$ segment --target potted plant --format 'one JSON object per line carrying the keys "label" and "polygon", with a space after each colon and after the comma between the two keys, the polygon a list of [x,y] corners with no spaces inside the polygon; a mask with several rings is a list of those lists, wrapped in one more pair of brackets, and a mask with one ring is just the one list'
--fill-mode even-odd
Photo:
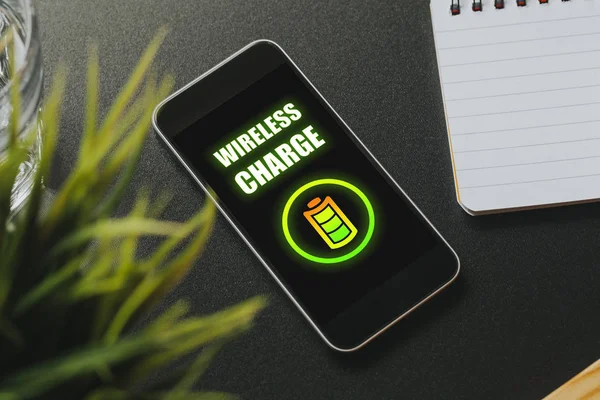
{"label": "potted plant", "polygon": [[[151,201],[150,193],[142,192],[127,216],[112,217],[130,182],[151,122],[151,114],[157,102],[169,93],[173,85],[172,77],[157,78],[149,69],[166,33],[161,30],[142,56],[138,65],[103,120],[97,121],[98,59],[96,50],[91,49],[88,67],[86,116],[78,161],[55,197],[44,206],[43,181],[50,173],[59,127],[60,106],[65,84],[65,68],[59,68],[39,121],[43,126],[43,149],[31,197],[16,216],[10,213],[11,188],[34,133],[22,140],[17,139],[18,107],[14,107],[11,117],[11,143],[6,158],[0,162],[0,400],[53,399],[117,400],[122,399],[207,399],[227,397],[218,393],[195,393],[192,387],[217,351],[229,340],[249,328],[256,314],[264,305],[264,298],[258,297],[210,316],[188,316],[189,305],[182,299],[165,312],[133,330],[133,325],[154,306],[181,280],[200,254],[211,231],[216,207],[209,201],[189,222],[177,223],[158,219],[168,202],[165,196]],[[159,383],[147,377],[188,353],[199,354],[184,367],[176,369]],[[138,241],[145,236],[159,236],[160,242],[151,255],[138,255]],[[19,91],[12,90],[12,104],[19,104]]]}

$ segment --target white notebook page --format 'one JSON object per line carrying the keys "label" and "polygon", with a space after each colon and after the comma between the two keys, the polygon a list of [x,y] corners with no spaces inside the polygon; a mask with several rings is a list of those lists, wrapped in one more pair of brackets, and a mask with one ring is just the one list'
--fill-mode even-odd
{"label": "white notebook page", "polygon": [[461,15],[450,16],[450,0],[432,0],[431,7],[435,40],[459,202],[469,212],[473,214],[516,208],[585,201],[600,199],[600,0],[550,0],[548,4],[539,4],[539,0],[528,0],[527,7],[517,7],[516,0],[505,0],[505,9],[494,9],[494,0],[483,0],[483,12],[472,12],[470,0],[461,0]]}

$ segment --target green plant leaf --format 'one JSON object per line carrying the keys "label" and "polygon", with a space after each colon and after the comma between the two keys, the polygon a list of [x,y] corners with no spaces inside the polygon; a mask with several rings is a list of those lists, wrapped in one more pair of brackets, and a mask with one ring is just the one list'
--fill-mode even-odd
{"label": "green plant leaf", "polygon": [[[138,243],[139,235],[134,235],[125,238],[121,245],[119,253],[120,253],[119,261],[121,265],[117,270],[117,275],[121,281],[132,272],[131,271],[134,266],[135,257]],[[142,189],[138,195],[136,202],[130,214],[130,217],[145,218],[149,207],[150,200],[148,191]]]}
{"label": "green plant leaf", "polygon": [[115,239],[109,239],[107,240],[101,240],[97,242],[93,248],[89,248],[87,252],[93,260],[85,266],[83,275],[81,276],[80,283],[91,283],[109,276],[113,267],[115,257],[113,252]]}
{"label": "green plant leaf", "polygon": [[146,329],[149,332],[160,332],[165,330],[169,327],[176,323],[183,317],[188,313],[190,308],[189,303],[183,300],[179,300],[171,307],[161,315],[154,320]]}
{"label": "green plant leaf", "polygon": [[[124,166],[128,165],[125,170],[125,177],[120,181],[128,184],[133,172],[133,167],[139,160],[144,141],[150,128],[150,120],[152,112],[152,106],[154,103],[154,90],[152,85],[149,85],[145,95],[146,99],[145,110],[127,137],[119,144],[113,150],[98,175],[98,183],[94,190],[103,195],[115,176]],[[110,201],[99,207],[97,215],[104,216],[116,206],[116,201]],[[114,192],[113,199],[121,198],[126,187],[126,184],[118,184]]]}
{"label": "green plant leaf", "polygon": [[179,393],[189,393],[193,386],[208,367],[210,363],[222,348],[224,344],[224,341],[220,341],[203,349],[203,350],[197,358],[192,364],[181,380],[173,389],[171,395],[165,397],[165,400],[176,400]]}
{"label": "green plant leaf", "polygon": [[14,308],[13,315],[17,316],[22,314],[38,303],[42,300],[53,294],[66,282],[75,276],[80,269],[87,255],[83,255],[73,259],[66,265],[48,276],[37,286],[22,296]]}
{"label": "green plant leaf", "polygon": [[163,213],[171,202],[174,197],[172,193],[162,192],[158,197],[158,198],[154,200],[150,208],[148,213],[148,217],[153,218],[159,218]]}
{"label": "green plant leaf", "polygon": [[[181,242],[181,237],[171,237],[166,239],[153,254],[143,263],[141,268],[144,270],[155,270],[160,265],[165,262],[167,258],[171,253]],[[186,223],[184,225],[181,232],[182,237],[186,237],[196,231],[209,224],[212,224],[216,213],[214,209],[214,205],[209,201],[203,209],[194,217]]]}
{"label": "green plant leaf", "polygon": [[17,227],[8,221],[11,210],[11,194],[13,185],[18,172],[20,163],[25,160],[26,154],[24,151],[8,151],[8,158],[1,164],[0,173],[0,192],[7,194],[4,196],[0,197],[0,314],[1,314],[10,293],[14,276],[13,277],[14,265],[16,264],[14,247],[18,245],[16,231]]}
{"label": "green plant leaf", "polygon": [[5,248],[0,258],[13,265],[27,265],[27,268],[21,267],[15,269],[15,274],[11,280],[13,285],[18,288],[19,293],[25,293],[33,286],[37,285],[40,276],[52,271],[44,268],[44,264],[40,262],[40,255],[45,254],[39,243],[40,231],[36,228],[42,202],[44,177],[49,175],[50,166],[54,153],[60,113],[60,103],[64,92],[66,71],[63,66],[59,65],[56,71],[50,95],[42,112],[42,119],[33,124],[24,141],[20,143],[15,147],[28,154],[38,135],[38,130],[40,126],[44,127],[43,133],[44,145],[41,150],[41,158],[34,176],[31,192],[21,212],[13,218],[14,229],[11,233],[12,238],[10,248]]}
{"label": "green plant leaf", "polygon": [[[43,138],[41,160],[36,173],[32,193],[21,212],[10,219],[10,192],[20,165],[26,159],[38,133],[37,126],[24,133],[18,130],[20,108],[18,84],[10,95],[13,106],[10,147],[0,161],[0,354],[0,400],[59,399],[116,400],[172,400],[233,398],[218,392],[193,392],[191,388],[223,344],[250,328],[256,315],[265,305],[264,297],[254,298],[212,315],[191,318],[189,304],[182,300],[141,326],[135,324],[186,276],[205,247],[215,221],[216,207],[209,200],[197,215],[183,223],[157,220],[170,200],[170,194],[151,201],[150,192],[141,192],[128,216],[113,218],[132,180],[143,150],[155,105],[172,90],[174,80],[169,74],[159,81],[150,68],[166,30],[161,30],[149,46],[103,121],[98,121],[99,57],[95,46],[90,46],[87,76],[85,119],[77,163],[47,208],[43,206],[43,183],[50,175],[60,127],[60,108],[65,86],[66,69],[61,65],[55,74],[51,93],[46,99],[39,117]],[[140,391],[138,380],[192,352],[200,352],[194,362],[170,370],[178,383],[173,391]],[[148,249],[146,243],[157,247],[148,254],[137,254]]]}
{"label": "green plant leaf", "polygon": [[55,231],[60,224],[60,217],[65,209],[70,209],[68,203],[80,203],[86,196],[86,192],[92,187],[85,183],[95,180],[90,178],[98,171],[98,163],[105,157],[112,147],[126,133],[121,131],[122,135],[116,135],[114,129],[120,116],[124,113],[125,109],[141,83],[153,60],[166,34],[166,29],[161,28],[146,50],[132,74],[129,80],[115,101],[101,127],[95,136],[94,146],[81,157],[76,169],[68,178],[56,197],[44,221],[44,234],[47,239],[53,236]]}
{"label": "green plant leaf", "polygon": [[216,208],[212,200],[208,199],[203,209],[200,213],[201,217],[206,221],[202,226],[197,235],[188,246],[165,267],[166,272],[165,277],[151,299],[146,305],[146,311],[157,303],[161,298],[172,290],[174,286],[180,282],[187,274],[189,270],[193,265],[193,261],[199,257],[213,229],[216,212]]}
{"label": "green plant leaf", "polygon": [[[212,228],[215,213],[214,204],[208,203],[198,216],[191,221],[190,225],[183,225],[181,230],[177,236],[173,235],[167,242],[170,246],[178,243],[180,239],[187,237],[190,232],[190,226],[194,227],[201,224],[200,231],[192,241],[171,264],[166,266],[163,270],[155,274],[148,275],[133,291],[117,312],[106,333],[104,340],[110,343],[115,342],[123,330],[139,310],[147,311],[182,278],[191,266],[192,262],[199,254]],[[163,254],[171,250],[163,248]]]}
{"label": "green plant leaf", "polygon": [[21,400],[19,397],[13,394],[7,393],[3,393],[1,390],[0,392],[0,400]]}
{"label": "green plant leaf", "polygon": [[94,373],[98,368],[131,358],[149,351],[155,348],[160,348],[160,343],[147,337],[140,337],[133,339],[121,340],[120,342],[110,346],[100,346],[81,351],[71,355],[52,361],[40,364],[7,379],[0,383],[0,393],[4,392],[24,400],[33,399],[40,394],[45,392],[70,379]]}
{"label": "green plant leaf", "polygon": [[266,304],[266,298],[259,296],[217,313],[204,317],[189,318],[171,326],[171,328],[159,332],[151,328],[151,332],[163,336],[166,341],[173,343],[172,347],[145,358],[132,368],[132,379],[136,380],[148,375],[153,371],[169,364],[188,352],[193,351],[213,341],[241,333],[249,328],[251,322],[259,311],[263,309]]}
{"label": "green plant leaf", "polygon": [[[67,380],[95,373],[100,368],[142,355],[163,349],[169,354],[174,350],[180,355],[192,348],[197,348],[201,345],[246,329],[256,313],[264,306],[264,298],[253,298],[242,304],[220,312],[209,317],[199,318],[177,324],[164,332],[145,333],[129,339],[122,339],[115,343],[106,345],[96,346],[59,359],[41,364],[8,378],[0,383],[0,392],[12,395],[25,400],[34,398]],[[145,363],[140,366],[147,369],[149,364]]]}
{"label": "green plant leaf", "polygon": [[0,244],[2,244],[7,233],[5,229],[11,210],[11,194],[15,179],[19,171],[19,165],[27,159],[27,153],[24,149],[18,148],[7,152],[6,158],[0,162],[0,227],[4,227],[0,231]]}
{"label": "green plant leaf", "polygon": [[96,131],[97,118],[98,98],[99,74],[99,62],[97,45],[94,44],[89,47],[88,61],[87,82],[87,90],[86,111],[84,131],[80,146],[80,159],[89,153],[91,148],[93,147],[94,138]]}
{"label": "green plant leaf", "polygon": [[104,339],[105,343],[111,344],[117,342],[122,331],[129,322],[134,314],[144,303],[160,284],[160,278],[155,276],[148,276],[141,284],[137,286],[131,294],[125,301],[116,314],[105,335]]}
{"label": "green plant leaf", "polygon": [[124,283],[122,279],[116,278],[108,278],[110,279],[99,280],[92,283],[90,282],[83,282],[72,289],[69,293],[69,298],[73,300],[81,300],[92,297],[116,292],[124,289]]}
{"label": "green plant leaf", "polygon": [[167,34],[166,28],[161,28],[152,41],[141,58],[136,68],[133,72],[129,80],[113,104],[110,111],[107,116],[104,123],[99,131],[99,135],[110,135],[111,132],[122,113],[142,81],[159,49],[162,42]]}
{"label": "green plant leaf", "polygon": [[93,391],[94,392],[87,396],[86,396],[85,400],[130,400],[134,397],[127,392],[119,389],[111,388],[104,388]]}
{"label": "green plant leaf", "polygon": [[141,235],[166,236],[176,236],[180,235],[183,224],[156,220],[152,220],[144,218],[128,217],[128,218],[104,220],[99,221],[92,225],[81,229],[63,240],[55,246],[50,254],[51,257],[55,257],[67,251],[75,249],[87,244],[94,239],[108,239]]}
{"label": "green plant leaf", "polygon": [[0,336],[4,336],[6,338],[14,345],[20,347],[24,346],[24,340],[22,336],[17,327],[13,325],[10,321],[0,317]]}
{"label": "green plant leaf", "polygon": [[[41,118],[43,126],[44,135],[43,140],[42,153],[39,172],[39,177],[48,178],[54,158],[58,134],[58,126],[60,115],[61,104],[64,94],[66,83],[66,67],[61,63],[57,69],[53,80],[53,84],[51,92],[42,110]],[[38,178],[36,182],[42,181]]]}

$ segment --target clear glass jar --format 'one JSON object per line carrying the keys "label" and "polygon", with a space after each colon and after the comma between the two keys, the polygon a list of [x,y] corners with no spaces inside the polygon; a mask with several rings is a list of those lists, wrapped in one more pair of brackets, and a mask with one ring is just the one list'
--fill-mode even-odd
{"label": "clear glass jar", "polygon": [[8,143],[8,126],[12,107],[10,103],[10,88],[12,81],[8,68],[9,62],[15,62],[21,77],[20,87],[21,97],[21,117],[19,123],[19,130],[21,137],[32,129],[37,129],[37,139],[31,149],[28,160],[21,165],[19,174],[14,185],[11,198],[11,209],[14,213],[20,209],[31,192],[35,173],[41,152],[41,131],[37,119],[40,109],[43,81],[43,74],[41,50],[37,21],[31,0],[0,0],[0,35],[4,35],[12,29],[14,36],[15,60],[8,60],[9,53],[7,48],[0,48],[0,164],[5,156]]}

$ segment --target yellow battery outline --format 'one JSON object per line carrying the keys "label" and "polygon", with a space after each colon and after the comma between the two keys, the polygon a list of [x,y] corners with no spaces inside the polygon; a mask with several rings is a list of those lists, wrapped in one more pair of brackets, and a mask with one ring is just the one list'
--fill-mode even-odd
{"label": "yellow battery outline", "polygon": [[303,213],[304,216],[331,249],[338,249],[350,243],[358,233],[357,229],[330,196],[327,196],[323,202],[319,196],[310,201],[307,205],[309,209]]}

